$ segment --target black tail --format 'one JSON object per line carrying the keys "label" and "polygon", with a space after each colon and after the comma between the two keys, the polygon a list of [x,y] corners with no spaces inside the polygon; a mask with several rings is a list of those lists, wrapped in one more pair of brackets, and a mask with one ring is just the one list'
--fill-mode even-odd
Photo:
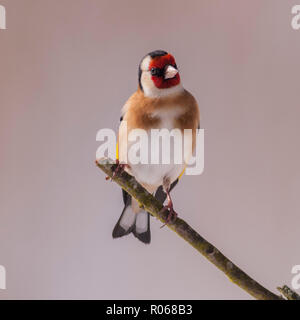
{"label": "black tail", "polygon": [[149,244],[151,240],[150,223],[150,215],[148,212],[142,211],[138,213],[134,213],[131,207],[131,197],[126,191],[122,190],[123,192],[123,198],[125,206],[119,219],[115,226],[112,234],[113,238],[121,237],[131,233],[141,241],[146,244]]}
{"label": "black tail", "polygon": [[[147,211],[142,211],[137,214],[132,211],[131,204],[132,198],[127,192],[122,189],[123,199],[125,205],[121,215],[113,230],[112,236],[115,238],[121,237],[127,235],[131,233],[141,241],[146,244],[148,244],[151,242],[150,221],[150,215]],[[163,189],[161,185],[157,190],[154,197],[163,204],[166,198],[166,194]],[[173,182],[170,188],[170,191],[175,187],[178,182],[178,178],[177,180]]]}

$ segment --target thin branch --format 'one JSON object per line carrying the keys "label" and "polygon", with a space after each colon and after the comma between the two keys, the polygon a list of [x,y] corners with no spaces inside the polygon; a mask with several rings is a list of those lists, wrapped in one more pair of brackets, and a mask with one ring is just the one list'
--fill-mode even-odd
{"label": "thin branch", "polygon": [[287,299],[288,300],[300,300],[300,295],[299,295],[288,287],[289,286],[284,285],[281,289],[281,287],[277,287],[277,288]]}
{"label": "thin branch", "polygon": [[[226,257],[215,247],[207,241],[182,219],[178,218],[173,222],[168,224],[167,226],[185,240],[219,269],[227,275],[230,280],[255,298],[261,300],[282,300],[282,297],[271,292],[249,276],[236,265]],[[163,205],[148,192],[132,177],[124,171],[116,176],[112,179],[139,202],[141,206],[164,224],[167,217],[167,212],[161,212]],[[96,161],[97,166],[107,174],[111,178],[116,167],[115,162],[106,158]]]}

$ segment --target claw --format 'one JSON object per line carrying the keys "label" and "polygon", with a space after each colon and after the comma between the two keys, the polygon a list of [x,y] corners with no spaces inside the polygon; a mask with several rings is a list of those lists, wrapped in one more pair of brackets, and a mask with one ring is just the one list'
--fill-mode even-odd
{"label": "claw", "polygon": [[175,221],[178,215],[175,211],[173,207],[173,203],[169,193],[169,190],[166,190],[167,194],[168,204],[161,209],[160,213],[162,213],[167,210],[169,212],[167,218],[165,222],[161,227],[162,228],[166,225],[170,223]]}
{"label": "claw", "polygon": [[129,167],[128,164],[120,163],[118,159],[116,162],[117,166],[114,171],[111,179],[112,180],[117,176],[121,174],[122,174],[122,172],[126,169],[124,168]]}
{"label": "claw", "polygon": [[174,210],[173,208],[169,208],[168,206],[164,206],[161,212],[165,212],[163,211],[168,210],[169,212],[167,218],[165,222],[160,228],[163,228],[164,227],[171,222],[174,223],[178,215]]}
{"label": "claw", "polygon": [[116,169],[115,168],[114,172],[112,176],[112,180],[113,179],[117,176],[121,174],[124,170],[126,166],[127,165],[123,164],[118,163]]}
{"label": "claw", "polygon": [[[114,178],[122,173],[126,167],[130,167],[126,164],[122,164],[118,161],[120,160],[116,160],[116,165],[117,165],[115,169],[114,168],[112,177],[107,176],[106,175],[105,180],[110,180],[111,182]],[[97,164],[97,159],[96,162]]]}

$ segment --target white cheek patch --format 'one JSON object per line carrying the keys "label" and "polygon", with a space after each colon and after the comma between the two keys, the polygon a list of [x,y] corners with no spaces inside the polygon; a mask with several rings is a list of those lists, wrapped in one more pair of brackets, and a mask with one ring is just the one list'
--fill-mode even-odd
{"label": "white cheek patch", "polygon": [[150,72],[143,71],[141,77],[141,81],[145,94],[148,95],[148,93],[153,91],[156,88],[151,76]]}
{"label": "white cheek patch", "polygon": [[149,66],[151,61],[151,57],[149,56],[148,56],[144,58],[141,64],[141,70],[144,71],[149,70]]}

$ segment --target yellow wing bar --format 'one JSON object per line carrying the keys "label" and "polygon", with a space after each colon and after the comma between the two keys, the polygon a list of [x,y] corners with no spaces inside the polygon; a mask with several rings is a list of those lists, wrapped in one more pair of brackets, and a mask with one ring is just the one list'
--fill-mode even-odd
{"label": "yellow wing bar", "polygon": [[119,160],[119,154],[118,141],[116,144],[116,160]]}
{"label": "yellow wing bar", "polygon": [[185,167],[181,173],[180,174],[178,178],[178,180],[182,177],[185,171],[186,167],[185,165]]}

